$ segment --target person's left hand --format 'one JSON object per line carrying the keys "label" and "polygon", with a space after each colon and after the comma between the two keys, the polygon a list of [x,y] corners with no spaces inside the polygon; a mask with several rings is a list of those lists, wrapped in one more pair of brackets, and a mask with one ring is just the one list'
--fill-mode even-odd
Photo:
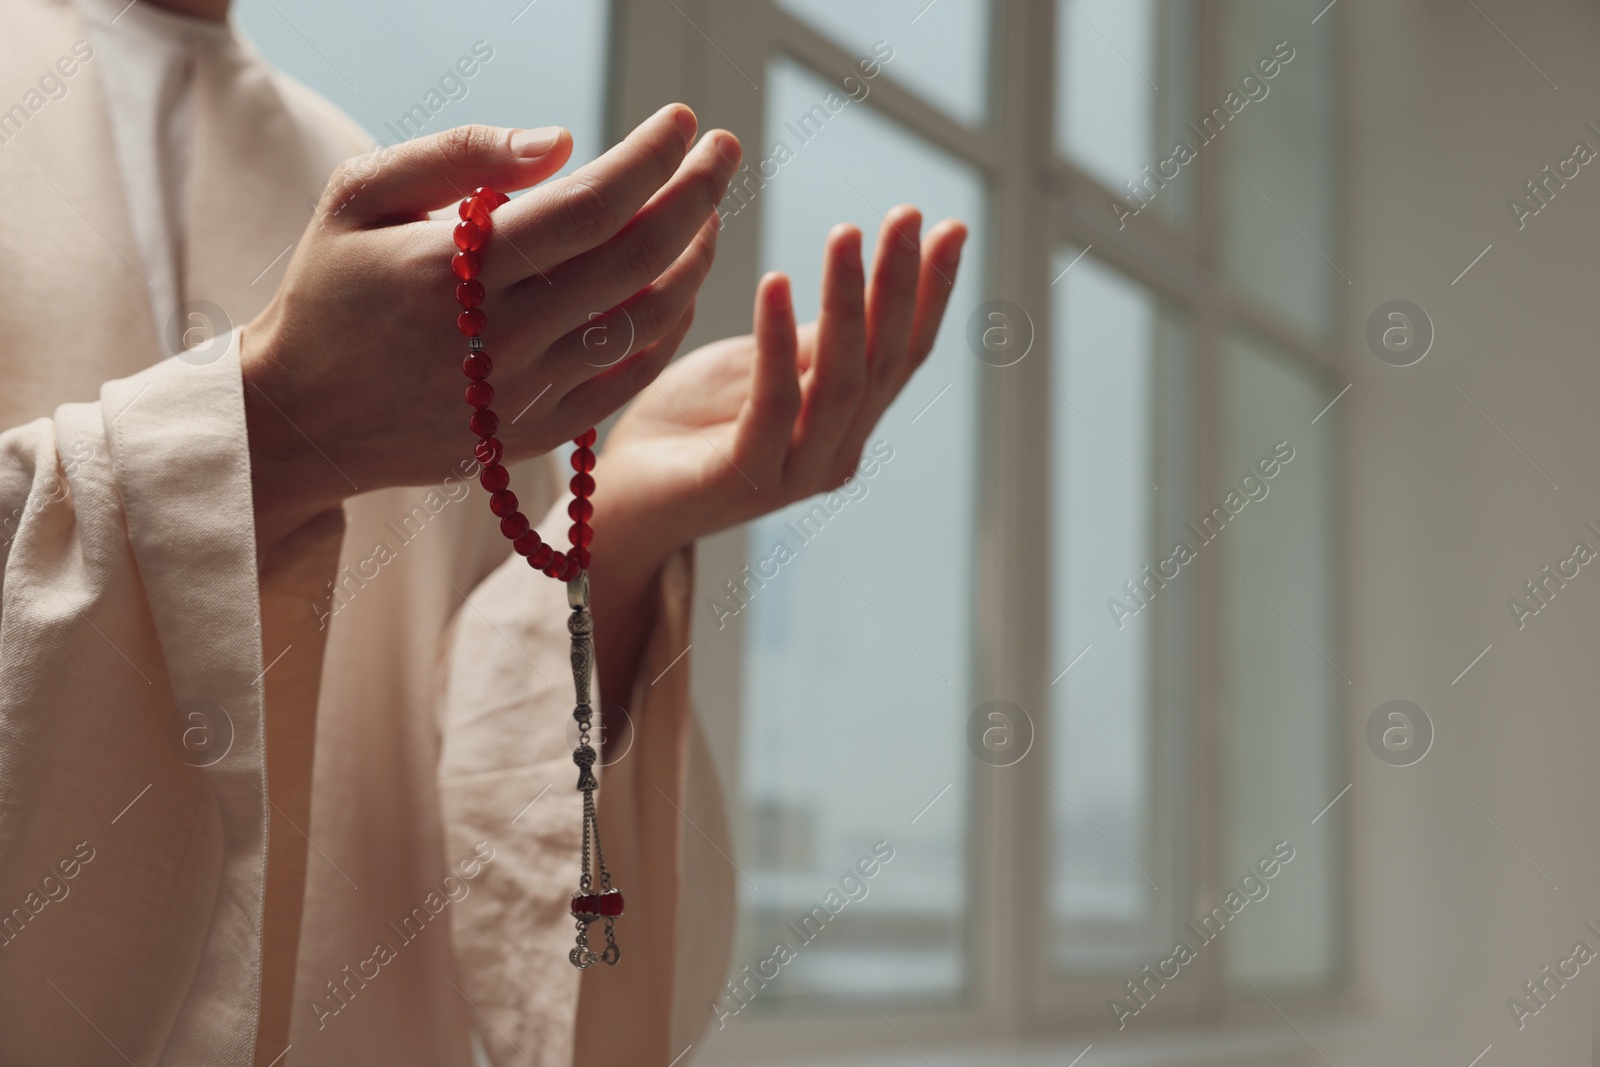
{"label": "person's left hand", "polygon": [[595,471],[593,575],[653,573],[673,549],[843,483],[855,470],[869,432],[931,350],[955,279],[967,228],[947,219],[920,240],[921,215],[913,206],[891,209],[881,229],[870,288],[865,282],[859,229],[841,223],[826,238],[820,319],[797,329],[788,278],[777,271],[762,278],[755,298],[754,333],[706,345],[672,364],[630,404],[606,440]]}

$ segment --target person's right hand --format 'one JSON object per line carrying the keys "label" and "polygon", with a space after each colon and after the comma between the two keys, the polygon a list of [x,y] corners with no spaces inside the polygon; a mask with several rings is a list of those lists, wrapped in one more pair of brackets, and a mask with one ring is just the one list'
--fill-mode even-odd
{"label": "person's right hand", "polygon": [[[337,170],[272,302],[241,334],[241,355],[258,543],[261,552],[306,520],[359,492],[390,486],[436,482],[470,458],[473,444],[461,364],[468,345],[456,328],[455,278],[449,267],[456,217],[429,219],[426,213],[451,205],[482,184],[506,192],[539,184],[567,161],[572,145],[566,130],[524,131],[475,126],[458,128],[388,149],[376,166],[354,159]],[[695,295],[712,262],[717,228],[715,209],[738,165],[740,146],[727,131],[714,131],[689,150],[697,125],[688,107],[672,105],[659,111],[594,163],[497,208],[482,259],[486,350],[495,364],[492,381],[508,463],[549,450],[617,409],[661,372],[689,328]],[[627,356],[618,358],[616,339],[630,337]]]}

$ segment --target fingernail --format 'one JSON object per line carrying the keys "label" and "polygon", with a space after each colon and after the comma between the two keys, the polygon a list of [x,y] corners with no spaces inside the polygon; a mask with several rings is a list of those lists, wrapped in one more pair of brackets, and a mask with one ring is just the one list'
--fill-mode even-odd
{"label": "fingernail", "polygon": [[741,153],[738,141],[730,135],[722,135],[717,140],[717,150],[724,160],[730,164],[735,164],[740,160]]}
{"label": "fingernail", "polygon": [[520,130],[512,135],[510,142],[514,155],[522,159],[533,159],[547,154],[559,141],[564,128],[557,126],[549,126],[540,128]]}
{"label": "fingernail", "polygon": [[675,118],[686,145],[693,141],[698,129],[697,118],[689,108],[680,108],[676,113]]}

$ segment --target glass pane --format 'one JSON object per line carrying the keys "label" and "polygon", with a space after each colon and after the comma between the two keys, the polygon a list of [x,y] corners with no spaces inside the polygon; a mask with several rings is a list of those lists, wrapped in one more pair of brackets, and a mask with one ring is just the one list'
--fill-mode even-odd
{"label": "glass pane", "polygon": [[241,0],[234,6],[234,20],[275,64],[338,104],[379,141],[387,145],[472,122],[511,126],[559,123],[572,131],[575,151],[564,172],[594,158],[602,148],[603,102],[609,3],[592,0],[501,0],[449,9],[447,30],[440,31],[442,7],[426,0],[408,0],[380,5],[331,4],[317,0]]}
{"label": "glass pane", "polygon": [[[920,205],[929,221],[958,216],[976,227],[948,321],[928,362],[870,437],[864,467],[843,492],[794,505],[749,527],[749,573],[761,577],[736,620],[745,627],[739,841],[745,873],[733,970],[771,958],[780,942],[795,953],[752,1002],[757,1011],[831,995],[864,1008],[856,989],[872,997],[951,995],[963,986],[967,799],[965,728],[969,688],[970,574],[953,564],[973,553],[976,362],[963,344],[961,308],[973,306],[982,242],[983,195],[978,177],[866,108],[850,108],[762,194],[762,268],[790,271],[802,320],[816,315],[823,239],[831,225],[850,220],[875,235],[883,208],[905,201]],[[826,84],[790,62],[777,62],[768,74],[768,121],[792,113],[828,90]],[[810,940],[801,929],[831,891],[857,894]],[[849,873],[881,841],[894,855],[871,879],[850,878]]]}
{"label": "glass pane", "polygon": [[[1336,476],[1333,425],[1338,407],[1317,418],[1334,396],[1316,374],[1250,338],[1235,337],[1225,346],[1222,514],[1214,516],[1223,546],[1224,709],[1228,826],[1223,878],[1242,893],[1270,901],[1227,930],[1229,975],[1265,986],[1310,986],[1327,977],[1335,963],[1336,855],[1341,807],[1334,807],[1311,823],[1344,785],[1335,777],[1338,707],[1347,683],[1339,670],[1335,580]],[[1276,875],[1268,880],[1254,872],[1264,860]],[[1224,901],[1201,901],[1200,914]]]}
{"label": "glass pane", "polygon": [[1333,49],[1340,9],[1333,6],[1314,27],[1307,23],[1310,7],[1267,0],[1233,0],[1226,9],[1224,54],[1229,90],[1200,121],[1210,129],[1225,130],[1223,164],[1224,261],[1231,279],[1248,295],[1263,301],[1284,321],[1318,339],[1331,335],[1338,288],[1348,284],[1339,271],[1335,197],[1335,60]]}
{"label": "glass pane", "polygon": [[1184,127],[1192,99],[1194,38],[1192,5],[1171,0],[1057,0],[1056,145],[1061,152],[1115,192],[1119,201],[1110,206],[1115,218],[1124,220],[1149,208],[1166,217],[1186,220],[1193,215],[1195,184],[1194,134]]}
{"label": "glass pane", "polygon": [[[984,0],[887,0],[778,0],[779,4],[833,38],[862,60],[878,60],[884,72],[965,123],[978,124],[988,115],[989,4]],[[778,113],[772,116],[781,122],[804,112]],[[870,93],[871,81],[864,81],[862,92]],[[778,128],[769,118],[769,129]],[[815,99],[803,102],[808,108]]]}
{"label": "glass pane", "polygon": [[1162,815],[1182,770],[1167,754],[1175,752],[1173,703],[1182,681],[1183,642],[1180,628],[1195,580],[1192,569],[1173,549],[1187,483],[1187,335],[1180,322],[1147,289],[1069,249],[1055,263],[1052,440],[1053,649],[1051,726],[1053,861],[1050,891],[1053,961],[1060,969],[1081,971],[1132,965],[1157,948],[1170,948],[1171,916],[1161,910],[1178,897],[1171,878],[1171,821]]}

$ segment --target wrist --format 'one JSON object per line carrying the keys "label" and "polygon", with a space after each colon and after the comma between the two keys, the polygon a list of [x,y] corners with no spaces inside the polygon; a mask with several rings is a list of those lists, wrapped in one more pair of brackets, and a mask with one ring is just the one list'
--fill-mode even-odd
{"label": "wrist", "polygon": [[247,442],[251,470],[252,502],[258,555],[262,555],[314,516],[338,506],[344,497],[329,479],[331,461],[321,457],[299,426],[304,416],[292,417],[284,405],[293,406],[279,380],[284,362],[274,355],[271,330],[257,321],[240,331],[240,363]]}

